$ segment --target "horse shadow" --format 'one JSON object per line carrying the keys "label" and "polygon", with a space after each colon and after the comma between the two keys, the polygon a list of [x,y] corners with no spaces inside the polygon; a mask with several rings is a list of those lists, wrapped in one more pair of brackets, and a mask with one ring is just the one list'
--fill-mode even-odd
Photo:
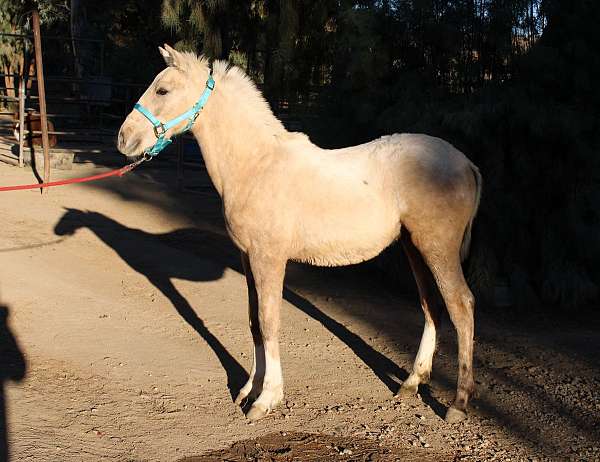
{"label": "horse shadow", "polygon": [[176,289],[172,282],[172,278],[194,281],[211,281],[220,279],[223,275],[225,267],[209,260],[186,261],[186,255],[181,252],[174,252],[157,242],[164,239],[178,241],[180,237],[178,231],[161,235],[154,235],[141,230],[127,227],[100,213],[82,211],[74,209],[68,209],[55,226],[54,231],[57,236],[66,236],[74,234],[79,228],[86,228],[90,230],[108,246],[112,248],[132,269],[142,275],[168,299],[184,321],[188,323],[212,349],[220,362],[227,375],[227,384],[233,398],[248,378],[246,371],[228,351],[215,335],[213,335],[184,296]]}
{"label": "horse shadow", "polygon": [[8,430],[6,415],[5,382],[10,381],[20,382],[25,376],[27,367],[25,358],[19,347],[15,337],[12,333],[7,322],[9,311],[8,307],[0,304],[0,460],[5,461],[9,460]]}
{"label": "horse shadow", "polygon": [[[128,227],[100,213],[68,208],[55,227],[55,234],[61,236],[72,235],[78,228],[87,228],[111,248],[134,270],[143,275],[170,300],[174,307],[184,320],[198,332],[214,351],[226,372],[230,392],[233,399],[248,378],[247,372],[210,331],[189,303],[177,290],[171,282],[172,278],[194,281],[212,281],[220,279],[227,267],[244,275],[239,252],[227,236],[216,232],[197,228],[186,228],[167,233],[155,234]],[[399,382],[408,378],[408,373],[349,329],[322,311],[304,297],[285,286],[283,293],[283,298],[295,307],[321,324],[350,348],[393,393],[399,390]],[[436,412],[443,413],[443,406],[426,392],[423,397]],[[189,257],[194,254],[193,262]]]}

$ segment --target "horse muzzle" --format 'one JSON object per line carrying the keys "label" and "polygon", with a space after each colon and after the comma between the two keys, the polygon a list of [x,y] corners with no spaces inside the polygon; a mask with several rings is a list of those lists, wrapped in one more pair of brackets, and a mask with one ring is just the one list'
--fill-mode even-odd
{"label": "horse muzzle", "polygon": [[126,122],[121,127],[117,136],[117,147],[120,153],[121,153],[128,157],[133,157],[141,155],[145,147],[142,143],[144,136],[140,136],[140,134],[135,132]]}

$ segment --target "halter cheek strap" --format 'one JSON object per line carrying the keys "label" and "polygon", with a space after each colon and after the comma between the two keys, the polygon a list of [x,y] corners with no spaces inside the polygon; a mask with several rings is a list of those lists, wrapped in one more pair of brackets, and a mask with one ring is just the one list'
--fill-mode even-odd
{"label": "halter cheek strap", "polygon": [[152,123],[154,132],[157,140],[153,146],[145,150],[144,154],[153,158],[173,141],[169,138],[164,138],[167,131],[184,121],[187,120],[187,124],[181,133],[185,133],[191,129],[196,119],[206,103],[215,86],[215,83],[211,73],[206,83],[206,87],[199,99],[189,110],[177,117],[165,123],[163,123],[154,116],[151,111],[144,107],[139,102],[134,105],[134,109],[138,111],[148,119]]}

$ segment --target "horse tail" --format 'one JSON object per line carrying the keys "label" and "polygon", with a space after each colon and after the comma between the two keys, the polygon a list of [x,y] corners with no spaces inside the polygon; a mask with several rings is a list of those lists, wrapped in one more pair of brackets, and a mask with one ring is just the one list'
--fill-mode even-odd
{"label": "horse tail", "polygon": [[472,213],[465,230],[460,250],[460,256],[462,262],[468,257],[471,242],[472,228],[473,222],[477,214],[478,208],[479,208],[482,190],[482,177],[478,167],[471,163],[470,162],[470,167],[474,176],[476,185],[475,201]]}

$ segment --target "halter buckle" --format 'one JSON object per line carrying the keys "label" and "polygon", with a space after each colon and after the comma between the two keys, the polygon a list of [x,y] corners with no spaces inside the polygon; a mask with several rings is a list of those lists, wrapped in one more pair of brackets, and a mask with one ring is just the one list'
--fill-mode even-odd
{"label": "halter buckle", "polygon": [[161,123],[159,125],[155,125],[153,128],[156,138],[161,138],[166,132],[165,126]]}

